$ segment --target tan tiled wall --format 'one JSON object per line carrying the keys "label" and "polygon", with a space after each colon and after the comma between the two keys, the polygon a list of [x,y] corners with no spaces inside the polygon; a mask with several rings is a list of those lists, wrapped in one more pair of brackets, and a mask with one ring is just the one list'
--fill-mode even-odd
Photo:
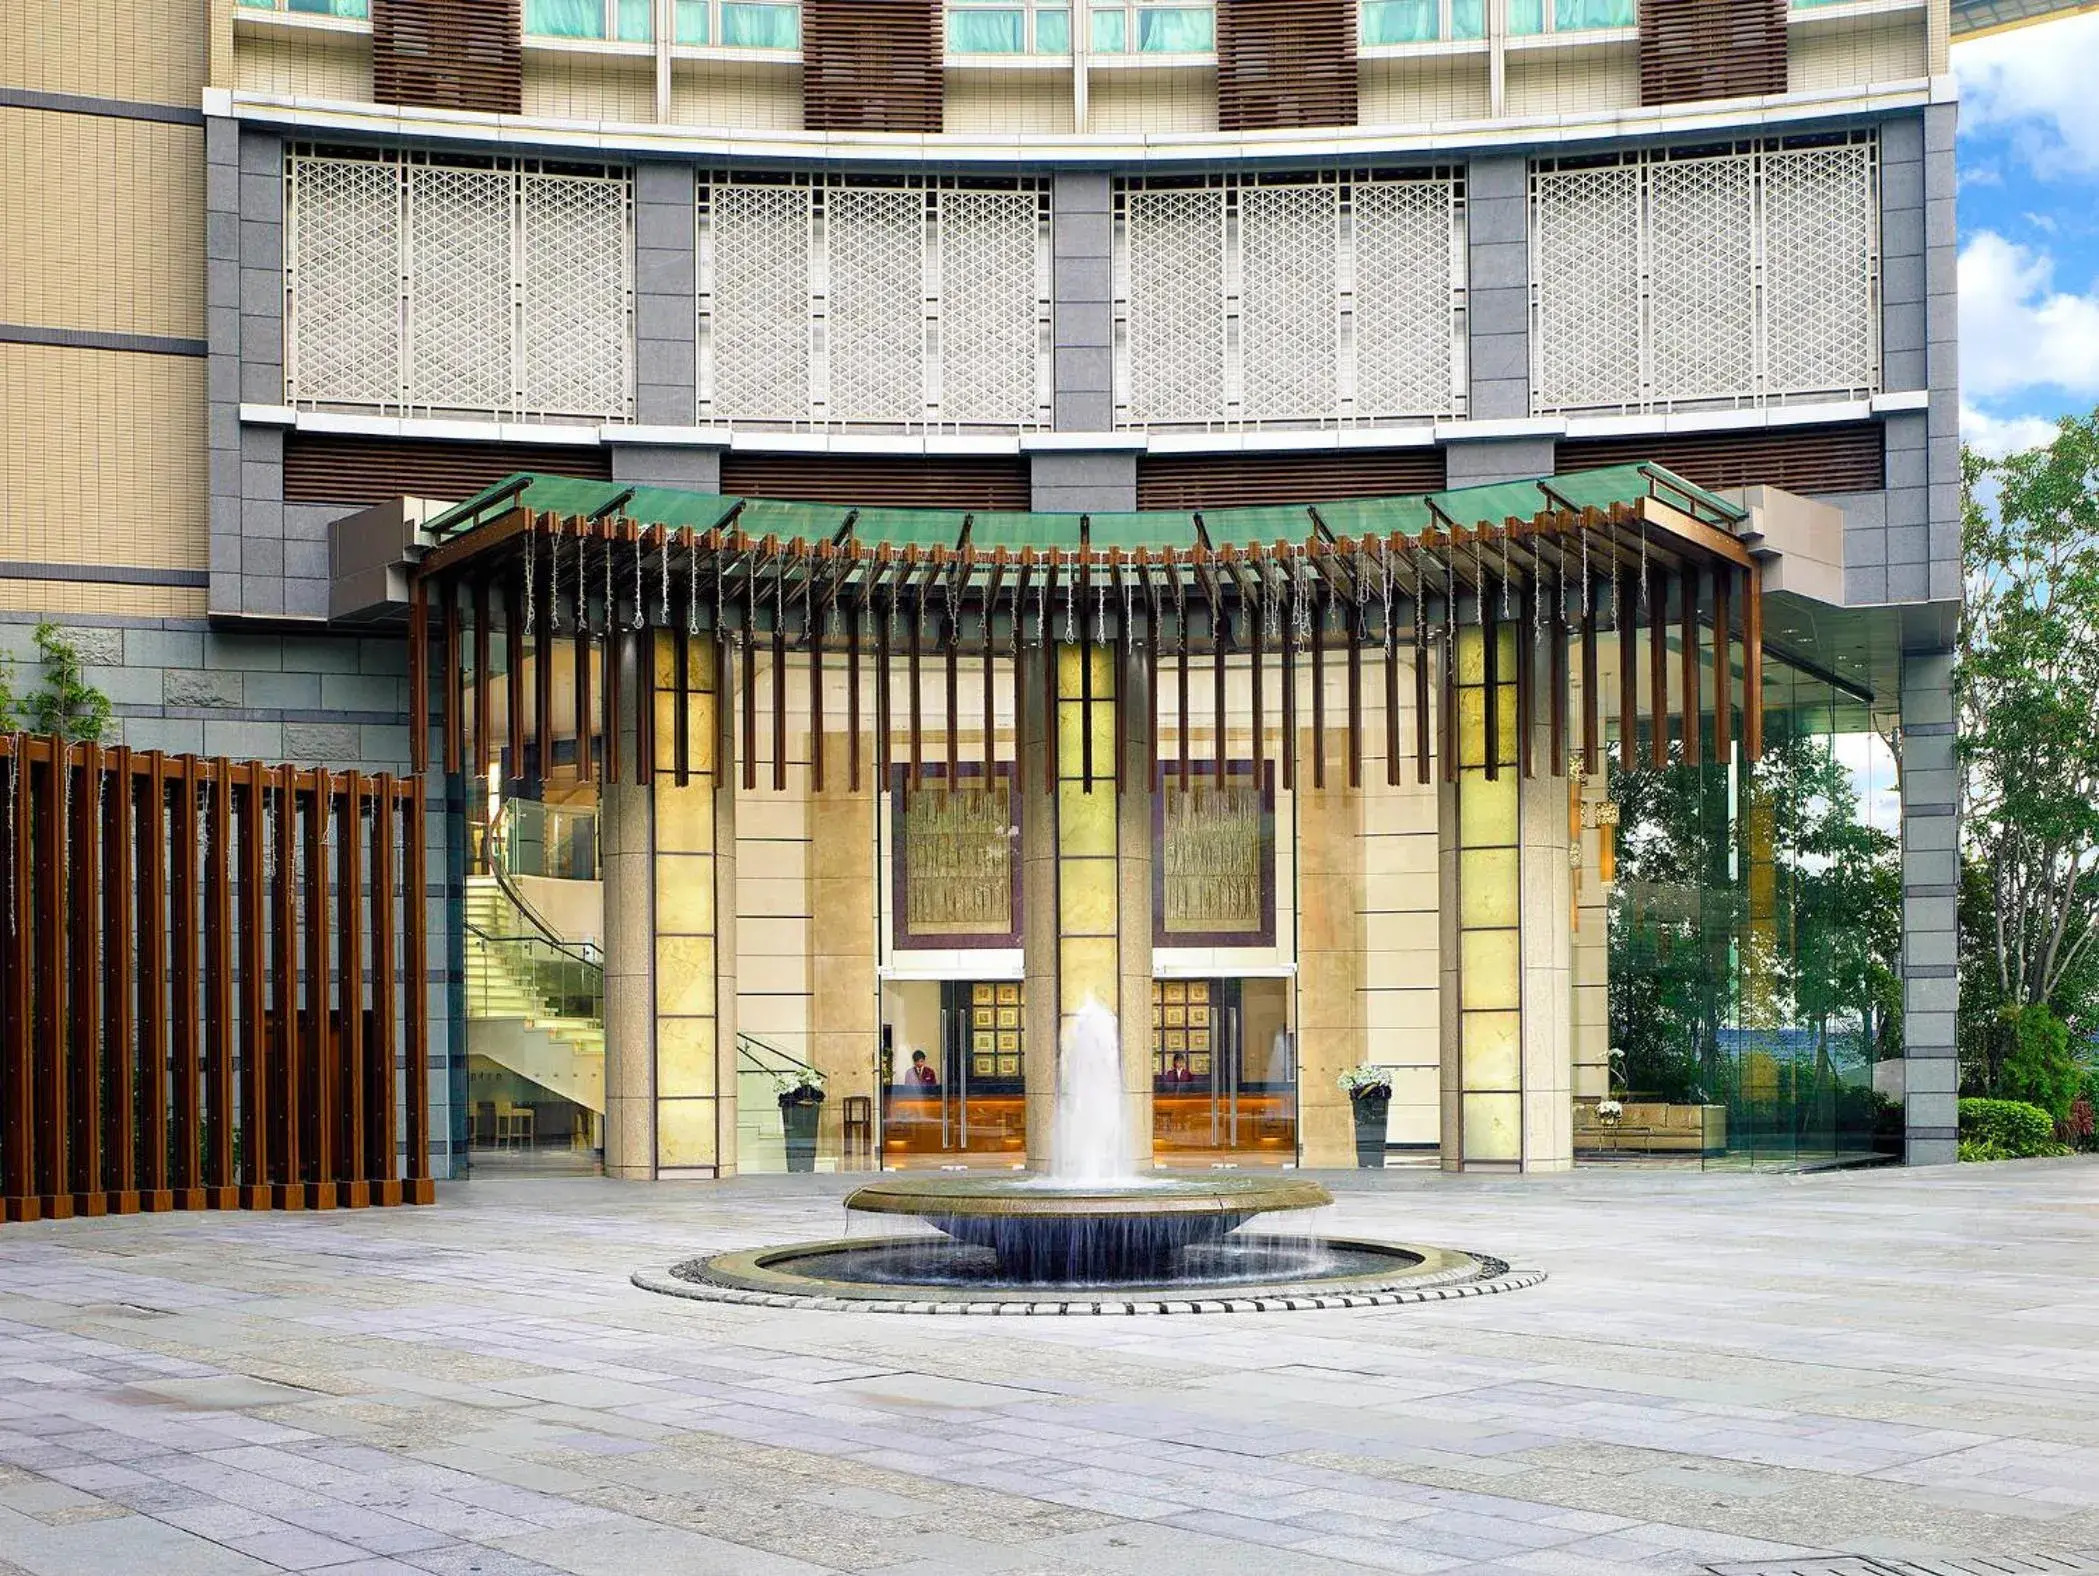
{"label": "tan tiled wall", "polygon": [[207,41],[204,0],[184,0],[177,4],[120,4],[113,0],[15,0],[0,9],[0,84],[43,91],[196,108],[207,77]]}
{"label": "tan tiled wall", "polygon": [[201,128],[157,122],[0,107],[0,194],[5,194],[4,222],[0,222],[0,321],[77,329],[195,338],[203,336],[203,134]]}
{"label": "tan tiled wall", "polygon": [[91,564],[200,569],[206,567],[205,364],[203,358],[14,344],[0,344],[0,409],[8,413],[0,434],[0,558]]}
{"label": "tan tiled wall", "polygon": [[1426,122],[1485,118],[1489,112],[1488,70],[1485,54],[1447,57],[1383,58],[1362,61],[1359,74],[1359,122],[1365,126],[1416,125]]}
{"label": "tan tiled wall", "polygon": [[803,110],[800,68],[767,63],[689,62],[673,61],[669,120],[676,125],[751,130],[801,130]]}
{"label": "tan tiled wall", "polygon": [[950,133],[1010,135],[1021,134],[1069,134],[1075,129],[1075,98],[1069,73],[1020,73],[998,70],[960,70],[948,72],[943,126]]}
{"label": "tan tiled wall", "polygon": [[1637,107],[1641,101],[1637,45],[1627,44],[1607,47],[1513,52],[1506,58],[1505,111],[1512,117],[1542,117]]}
{"label": "tan tiled wall", "polygon": [[1120,68],[1089,73],[1088,133],[1119,134],[1173,131],[1215,131],[1218,123],[1215,69],[1162,69]]}
{"label": "tan tiled wall", "polygon": [[242,29],[235,37],[236,85],[245,92],[359,102],[371,99],[371,45],[369,35],[344,32],[271,27]]}
{"label": "tan tiled wall", "polygon": [[1929,45],[1925,12],[1911,11],[1863,17],[1847,23],[1795,30],[1789,53],[1788,87],[1792,92],[1812,91],[1909,79],[1927,74]]}

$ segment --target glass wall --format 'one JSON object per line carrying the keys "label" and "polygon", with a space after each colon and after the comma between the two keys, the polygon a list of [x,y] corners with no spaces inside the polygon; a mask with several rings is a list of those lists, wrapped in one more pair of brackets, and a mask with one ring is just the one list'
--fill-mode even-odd
{"label": "glass wall", "polygon": [[[1576,1092],[1576,1152],[1585,1159],[1782,1169],[1857,1162],[1899,1151],[1901,1038],[1899,972],[1900,883],[1891,755],[1864,704],[1842,688],[1773,658],[1765,662],[1765,750],[1756,768],[1730,763],[1686,766],[1679,726],[1667,741],[1668,766],[1650,765],[1651,732],[1642,724],[1637,769],[1626,772],[1613,754],[1604,815],[1586,814],[1606,870],[1608,1042],[1601,1075]],[[1714,676],[1708,650],[1700,688],[1710,698]]]}

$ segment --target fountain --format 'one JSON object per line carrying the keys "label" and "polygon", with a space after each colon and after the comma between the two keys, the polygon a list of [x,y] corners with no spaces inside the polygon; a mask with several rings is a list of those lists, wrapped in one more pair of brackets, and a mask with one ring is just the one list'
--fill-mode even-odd
{"label": "fountain", "polygon": [[853,1217],[912,1217],[938,1233],[856,1238],[727,1254],[633,1277],[645,1289],[710,1300],[923,1312],[1119,1312],[1381,1304],[1510,1289],[1543,1277],[1510,1270],[1500,1261],[1439,1248],[1288,1235],[1244,1234],[1237,1229],[1257,1215],[1312,1211],[1334,1203],[1325,1186],[1292,1174],[1177,1177],[1135,1174],[1116,1020],[1089,997],[1066,1030],[1058,1067],[1051,1164],[1047,1176],[895,1175],[857,1189],[844,1202]]}

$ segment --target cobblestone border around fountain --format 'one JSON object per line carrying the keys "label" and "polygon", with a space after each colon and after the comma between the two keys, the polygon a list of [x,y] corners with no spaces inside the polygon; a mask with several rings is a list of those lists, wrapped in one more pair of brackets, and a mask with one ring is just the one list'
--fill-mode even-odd
{"label": "cobblestone border around fountain", "polygon": [[1014,1292],[986,1292],[961,1300],[826,1296],[819,1281],[806,1293],[775,1293],[718,1285],[693,1278],[709,1263],[704,1257],[685,1261],[665,1271],[637,1270],[629,1278],[638,1289],[688,1300],[759,1307],[859,1313],[953,1316],[1105,1316],[1258,1313],[1391,1307],[1487,1296],[1537,1286],[1548,1278],[1544,1270],[1516,1269],[1491,1255],[1471,1254],[1479,1273],[1459,1282],[1384,1289],[1196,1298],[1119,1297],[1090,1293],[1043,1297]]}

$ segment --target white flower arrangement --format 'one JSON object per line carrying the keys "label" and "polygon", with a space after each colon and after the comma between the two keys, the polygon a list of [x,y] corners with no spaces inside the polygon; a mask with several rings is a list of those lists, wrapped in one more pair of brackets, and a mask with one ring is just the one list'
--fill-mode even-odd
{"label": "white flower arrangement", "polygon": [[808,1066],[799,1066],[792,1069],[773,1072],[772,1077],[777,1098],[783,1103],[814,1103],[823,1099],[827,1075],[819,1069]]}
{"label": "white flower arrangement", "polygon": [[1598,1101],[1595,1109],[1598,1120],[1609,1127],[1615,1125],[1622,1119],[1624,1108],[1622,1102],[1614,1098],[1606,1098]]}
{"label": "white flower arrangement", "polygon": [[1337,1087],[1347,1092],[1352,1100],[1371,1098],[1389,1098],[1392,1091],[1391,1077],[1388,1069],[1371,1064],[1360,1064],[1342,1072],[1337,1079]]}

